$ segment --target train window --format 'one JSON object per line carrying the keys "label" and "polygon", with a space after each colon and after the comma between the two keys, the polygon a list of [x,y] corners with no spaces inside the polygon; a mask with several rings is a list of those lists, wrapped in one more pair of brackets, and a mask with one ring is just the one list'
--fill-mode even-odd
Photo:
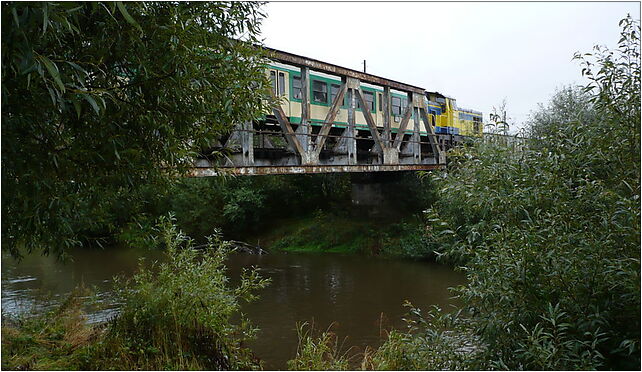
{"label": "train window", "polygon": [[296,99],[302,99],[301,86],[301,77],[299,76],[293,76],[292,79],[292,84],[293,98]]}
{"label": "train window", "polygon": [[279,95],[284,95],[285,91],[285,75],[283,72],[279,72],[278,75],[278,89]]}
{"label": "train window", "polygon": [[272,70],[270,72],[270,78],[272,87],[272,91],[276,96],[277,92],[276,72]]}
{"label": "train window", "polygon": [[380,93],[378,93],[379,109],[379,111],[382,111],[383,106],[382,103],[382,94]]}
{"label": "train window", "polygon": [[[331,92],[330,103],[333,103],[341,87],[340,85],[336,84],[331,84]],[[346,95],[344,95],[342,106],[346,107]]]}
{"label": "train window", "polygon": [[392,115],[395,115],[400,116],[402,111],[401,106],[401,98],[399,97],[395,97],[393,96],[391,100],[391,106],[392,110],[391,111]]}
{"label": "train window", "polygon": [[371,112],[372,111],[373,111],[375,107],[374,98],[374,94],[371,92],[362,90],[363,94],[364,101],[366,102]]}
{"label": "train window", "polygon": [[327,83],[316,80],[313,80],[312,89],[313,87],[313,102],[327,103]]}
{"label": "train window", "polygon": [[405,110],[408,105],[408,99],[406,98],[402,98],[401,101],[402,110]]}

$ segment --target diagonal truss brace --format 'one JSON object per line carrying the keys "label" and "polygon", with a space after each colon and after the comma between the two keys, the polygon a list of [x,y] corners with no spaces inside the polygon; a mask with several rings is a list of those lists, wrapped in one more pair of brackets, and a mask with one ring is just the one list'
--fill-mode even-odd
{"label": "diagonal truss brace", "polygon": [[295,150],[296,153],[303,157],[305,152],[292,127],[288,119],[280,105],[276,105],[273,109],[274,114],[281,127],[282,131],[285,135],[285,137],[290,147]]}
{"label": "diagonal truss brace", "polygon": [[400,149],[401,143],[403,139],[405,130],[406,130],[413,110],[413,104],[411,99],[408,100],[408,105],[405,109],[402,120],[398,129],[397,134],[391,147],[399,151]]}
{"label": "diagonal truss brace", "polygon": [[370,112],[369,105],[366,104],[361,87],[359,85],[359,88],[354,90],[356,92],[356,96],[362,108],[362,112],[366,121],[373,139],[377,147],[378,151],[382,152],[385,147],[377,128],[376,124]]}
{"label": "diagonal truss brace", "polygon": [[324,145],[328,135],[331,129],[335,119],[343,103],[344,97],[346,93],[347,89],[346,79],[342,77],[342,83],[338,92],[327,114],[322,127],[319,132],[316,138],[315,146],[314,151],[314,157],[318,158],[319,155]]}

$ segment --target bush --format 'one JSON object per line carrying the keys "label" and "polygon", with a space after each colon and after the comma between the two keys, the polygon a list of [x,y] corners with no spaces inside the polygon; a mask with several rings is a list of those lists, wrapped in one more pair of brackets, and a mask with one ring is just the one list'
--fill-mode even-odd
{"label": "bush", "polygon": [[457,152],[451,158],[449,173],[436,176],[439,200],[428,214],[430,245],[438,251],[442,259],[461,264],[468,277],[468,284],[458,290],[471,317],[470,328],[481,340],[483,352],[475,361],[474,368],[543,369],[640,369],[640,80],[639,25],[630,18],[624,19],[619,49],[614,51],[597,48],[594,54],[577,56],[585,63],[583,72],[591,82],[586,88],[565,88],[556,94],[549,105],[533,115],[529,127],[530,138],[523,149],[516,149],[499,143],[481,142]]}
{"label": "bush", "polygon": [[107,323],[94,326],[87,325],[81,309],[85,300],[76,292],[56,310],[9,324],[3,318],[2,339],[2,369],[44,369],[81,370],[96,369],[151,370],[258,369],[262,365],[244,344],[255,335],[256,330],[240,313],[241,302],[255,300],[254,291],[267,285],[268,281],[259,277],[256,270],[245,270],[237,287],[230,288],[224,264],[228,251],[227,244],[216,235],[211,238],[207,247],[197,251],[186,236],[177,231],[173,221],[165,219],[160,226],[161,243],[167,249],[167,258],[163,263],[140,267],[139,272],[130,280],[116,282],[116,291],[121,308],[119,314]]}
{"label": "bush", "polygon": [[150,370],[165,369],[254,369],[260,366],[243,343],[253,337],[256,331],[245,318],[241,317],[239,325],[233,322],[233,317],[239,314],[241,302],[255,300],[254,291],[267,285],[268,281],[260,278],[256,270],[244,271],[239,287],[229,288],[224,265],[228,250],[227,245],[215,235],[210,238],[207,248],[201,251],[194,249],[190,240],[176,229],[172,221],[164,220],[161,230],[164,244],[167,251],[168,261],[148,269],[142,266],[132,280],[122,283],[118,289],[119,300],[123,305],[120,313],[109,325],[105,338],[98,351],[102,362],[101,368],[111,368],[113,362],[117,362],[119,367]]}

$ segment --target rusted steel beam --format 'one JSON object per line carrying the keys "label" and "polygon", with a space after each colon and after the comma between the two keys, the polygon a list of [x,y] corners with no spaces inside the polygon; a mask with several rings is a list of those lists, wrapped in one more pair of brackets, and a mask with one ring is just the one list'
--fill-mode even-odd
{"label": "rusted steel beam", "polygon": [[344,98],[347,88],[346,79],[342,77],[342,83],[338,93],[333,102],[327,114],[322,127],[316,139],[315,150],[317,158],[322,149],[336,117],[343,103]]}
{"label": "rusted steel beam", "polygon": [[349,89],[348,94],[348,125],[345,131],[344,130],[346,145],[346,151],[348,158],[348,164],[356,164],[357,160],[357,153],[355,133],[355,126],[356,122],[355,118],[356,114],[356,103],[354,90],[354,81],[350,81],[348,78],[347,83]]}
{"label": "rusted steel beam", "polygon": [[441,159],[443,151],[437,140],[435,132],[433,127],[430,122],[428,117],[426,108],[424,103],[423,107],[420,108],[420,113],[425,125],[426,129],[428,133],[429,142],[431,146],[434,155]]}
{"label": "rusted steel beam", "polygon": [[419,109],[416,105],[413,109],[414,115],[414,120],[413,133],[412,135],[414,143],[412,148],[414,161],[417,164],[421,162],[421,153],[420,134],[420,122]]}
{"label": "rusted steel beam", "polygon": [[309,98],[310,87],[309,68],[305,67],[301,67],[300,75],[301,81],[301,122],[296,131],[301,146],[305,152],[309,151],[311,137],[308,135],[311,133],[310,122],[310,96]]}
{"label": "rusted steel beam", "polygon": [[390,91],[390,87],[385,86],[382,99],[383,106],[382,104],[383,118],[383,140],[386,148],[391,146],[391,126],[390,103],[390,98],[391,96]]}
{"label": "rusted steel beam", "polygon": [[404,132],[406,129],[410,119],[412,112],[413,107],[412,103],[412,99],[408,99],[408,105],[405,110],[395,139],[393,143],[392,148],[399,150],[404,136]]}
{"label": "rusted steel beam", "polygon": [[273,106],[273,112],[276,118],[279,123],[287,141],[291,148],[295,151],[301,156],[304,156],[304,151],[300,143],[295,134],[287,117],[283,111],[280,105]]}
{"label": "rusted steel beam", "polygon": [[253,130],[253,124],[251,121],[247,121],[242,124],[242,133],[240,134],[241,140],[242,151],[243,161],[243,165],[248,166],[254,165],[254,161]]}
{"label": "rusted steel beam", "polygon": [[424,171],[443,168],[445,165],[435,164],[408,164],[406,165],[309,165],[287,166],[265,166],[243,167],[221,167],[219,168],[205,167],[192,168],[188,174],[191,177],[201,177],[218,176],[222,174],[247,175],[291,174],[305,174],[322,173],[345,172],[370,172],[393,171]]}
{"label": "rusted steel beam", "polygon": [[344,76],[357,79],[361,81],[386,87],[385,86],[402,91],[423,94],[425,89],[415,86],[388,79],[354,70],[313,59],[282,51],[266,47],[265,49],[269,51],[269,58],[279,62],[299,67],[308,67],[314,70],[340,76]]}
{"label": "rusted steel beam", "polygon": [[356,95],[359,101],[362,108],[362,112],[369,128],[371,135],[375,142],[379,150],[379,151],[383,152],[384,146],[377,130],[377,126],[372,117],[369,106],[367,105],[365,100],[363,96],[363,92],[360,87],[357,89],[355,89]]}

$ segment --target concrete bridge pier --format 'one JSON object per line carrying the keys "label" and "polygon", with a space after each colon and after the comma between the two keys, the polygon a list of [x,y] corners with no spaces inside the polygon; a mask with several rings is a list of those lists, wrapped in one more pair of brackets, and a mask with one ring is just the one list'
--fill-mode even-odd
{"label": "concrete bridge pier", "polygon": [[395,208],[391,195],[394,191],[395,185],[400,179],[400,172],[365,172],[361,173],[350,173],[352,187],[351,194],[354,216],[381,217],[392,215]]}

